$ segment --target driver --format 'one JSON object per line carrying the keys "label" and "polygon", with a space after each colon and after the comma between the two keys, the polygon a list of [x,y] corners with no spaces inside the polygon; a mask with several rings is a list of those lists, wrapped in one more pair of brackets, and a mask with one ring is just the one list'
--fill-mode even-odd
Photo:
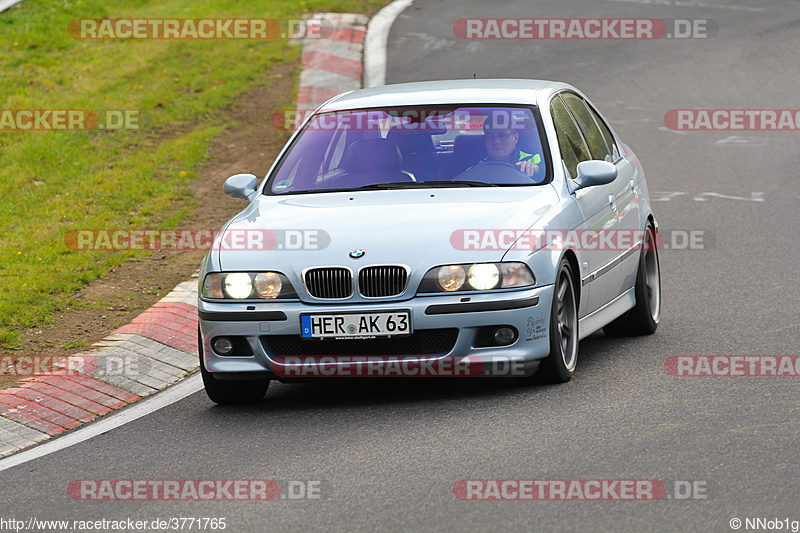
{"label": "driver", "polygon": [[519,140],[519,133],[508,129],[495,129],[488,118],[484,124],[484,135],[486,151],[488,156],[477,163],[479,164],[490,161],[500,161],[515,165],[520,171],[529,177],[533,177],[538,170],[542,159],[540,154],[536,153],[532,154],[517,149],[517,144]]}

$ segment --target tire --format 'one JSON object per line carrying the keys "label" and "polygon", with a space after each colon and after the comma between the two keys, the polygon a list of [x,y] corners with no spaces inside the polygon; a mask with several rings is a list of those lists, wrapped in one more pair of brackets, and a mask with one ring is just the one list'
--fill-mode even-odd
{"label": "tire", "polygon": [[577,298],[571,266],[566,258],[562,258],[559,266],[554,289],[549,328],[550,353],[541,363],[537,373],[540,380],[546,383],[563,383],[569,381],[574,373],[577,364],[578,352],[578,329]]}
{"label": "tire", "polygon": [[642,244],[635,287],[635,307],[603,328],[606,334],[613,337],[626,336],[649,335],[655,332],[660,321],[661,303],[661,291],[660,266],[656,233],[653,225],[649,222],[645,230],[645,238]]}
{"label": "tire", "polygon": [[203,354],[203,343],[198,329],[198,346],[200,362],[200,370],[205,390],[209,398],[215,403],[224,405],[235,404],[255,403],[263,399],[268,389],[270,382],[269,380],[228,380],[223,381],[214,378],[213,374],[207,371],[204,365]]}

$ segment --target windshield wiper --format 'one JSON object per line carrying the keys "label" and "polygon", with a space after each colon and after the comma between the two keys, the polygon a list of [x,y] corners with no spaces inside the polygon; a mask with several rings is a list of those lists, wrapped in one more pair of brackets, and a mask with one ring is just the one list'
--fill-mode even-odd
{"label": "windshield wiper", "polygon": [[429,180],[431,181],[401,182],[389,182],[366,185],[356,188],[357,190],[366,189],[375,189],[414,188],[430,188],[439,187],[437,188],[458,186],[465,187],[495,187],[498,185],[483,182],[462,180],[451,181],[447,181]]}
{"label": "windshield wiper", "polygon": [[442,185],[440,186],[457,185],[476,187],[496,187],[499,185],[490,183],[476,181],[464,180],[451,180],[453,181],[431,182],[427,183],[442,183]]}

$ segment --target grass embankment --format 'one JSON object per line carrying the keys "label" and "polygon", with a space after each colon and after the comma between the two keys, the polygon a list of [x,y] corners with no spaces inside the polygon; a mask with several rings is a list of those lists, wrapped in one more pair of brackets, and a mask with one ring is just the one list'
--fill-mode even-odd
{"label": "grass embankment", "polygon": [[[120,0],[110,3],[100,0],[28,0],[0,14],[0,110],[89,109],[101,113],[108,110],[135,111],[139,129],[68,131],[0,131],[0,349],[14,349],[22,330],[47,325],[58,312],[79,304],[75,297],[82,287],[125,261],[145,255],[143,251],[76,250],[64,239],[72,229],[172,229],[193,209],[190,187],[203,163],[210,140],[231,125],[225,120],[225,108],[262,81],[280,63],[298,61],[301,50],[284,39],[260,40],[78,40],[67,34],[68,23],[73,19],[240,18],[300,19],[305,12],[374,12],[385,0],[254,1],[218,0]],[[264,126],[269,128],[269,110],[264,110]],[[291,104],[293,95],[286,95],[286,104]]]}

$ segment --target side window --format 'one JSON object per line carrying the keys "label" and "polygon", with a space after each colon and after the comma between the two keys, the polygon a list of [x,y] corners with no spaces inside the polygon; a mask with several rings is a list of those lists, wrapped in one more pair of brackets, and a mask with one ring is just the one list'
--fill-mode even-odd
{"label": "side window", "polygon": [[620,156],[619,152],[610,129],[600,116],[587,103],[587,107],[595,120],[610,150],[612,157],[611,162],[616,161]]}
{"label": "side window", "polygon": [[610,151],[606,143],[605,139],[592,116],[581,98],[573,94],[563,94],[562,97],[580,127],[589,146],[593,159],[597,160],[612,161]]}
{"label": "side window", "polygon": [[551,103],[550,110],[555,126],[561,155],[569,173],[569,178],[574,179],[577,175],[577,164],[590,159],[589,151],[575,123],[560,98],[556,97]]}

